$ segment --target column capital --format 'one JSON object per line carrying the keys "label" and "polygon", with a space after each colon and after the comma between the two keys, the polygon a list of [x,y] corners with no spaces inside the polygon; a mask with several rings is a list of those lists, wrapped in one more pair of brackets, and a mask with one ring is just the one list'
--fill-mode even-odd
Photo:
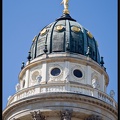
{"label": "column capital", "polygon": [[61,120],[71,120],[72,110],[63,110],[59,113],[61,113]]}
{"label": "column capital", "polygon": [[45,120],[45,116],[43,116],[41,112],[40,113],[40,109],[39,111],[30,112],[32,117],[32,120]]}

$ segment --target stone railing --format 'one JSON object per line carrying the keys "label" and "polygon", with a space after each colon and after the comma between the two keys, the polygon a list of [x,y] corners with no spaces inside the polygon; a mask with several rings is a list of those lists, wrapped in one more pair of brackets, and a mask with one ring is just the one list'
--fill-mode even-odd
{"label": "stone railing", "polygon": [[55,92],[64,92],[77,93],[86,95],[94,97],[99,99],[111,105],[116,108],[117,108],[117,102],[116,104],[115,100],[105,93],[101,91],[88,86],[83,85],[79,85],[62,83],[63,84],[56,84],[52,85],[48,84],[42,85],[38,85],[23,89],[17,92],[15,95],[11,96],[11,98],[9,100],[7,105],[8,105],[23,98],[24,98],[35,95],[42,93]]}
{"label": "stone railing", "polygon": [[115,107],[115,103],[113,99],[109,96],[103,92],[99,91],[98,92],[98,97],[99,99],[104,101],[105,102],[106,102]]}

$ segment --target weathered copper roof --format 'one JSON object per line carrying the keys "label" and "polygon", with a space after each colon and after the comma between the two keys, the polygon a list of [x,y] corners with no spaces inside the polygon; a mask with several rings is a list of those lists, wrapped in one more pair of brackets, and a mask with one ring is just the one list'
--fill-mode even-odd
{"label": "weathered copper roof", "polygon": [[[34,39],[30,49],[32,59],[33,59],[43,54],[47,53],[49,54],[55,52],[68,52],[72,54],[72,53],[76,53],[81,54],[87,56],[87,55],[95,61],[99,63],[100,63],[100,57],[98,47],[95,39],[91,33],[72,18],[71,17],[69,14],[63,14],[63,15],[52,23],[44,27],[40,32]],[[87,53],[88,51],[88,46],[89,48],[89,53]]]}

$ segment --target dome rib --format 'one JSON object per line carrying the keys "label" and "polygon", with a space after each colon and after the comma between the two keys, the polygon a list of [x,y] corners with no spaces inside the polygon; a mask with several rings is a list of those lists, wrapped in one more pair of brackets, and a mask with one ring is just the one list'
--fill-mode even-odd
{"label": "dome rib", "polygon": [[57,21],[52,25],[52,29],[50,35],[50,53],[52,53],[52,40],[54,28],[57,23]]}
{"label": "dome rib", "polygon": [[65,36],[68,36],[68,39],[66,39],[66,48],[65,48],[67,52],[70,51],[70,23],[67,19],[66,22],[66,28],[68,29],[68,33],[66,30],[66,34],[68,34]]}

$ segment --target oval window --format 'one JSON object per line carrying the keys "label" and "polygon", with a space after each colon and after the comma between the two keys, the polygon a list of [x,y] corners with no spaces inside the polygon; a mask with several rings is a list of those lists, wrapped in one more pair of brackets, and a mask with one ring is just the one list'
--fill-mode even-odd
{"label": "oval window", "polygon": [[80,70],[76,69],[73,71],[74,76],[78,77],[76,78],[81,78],[82,76],[82,72]]}
{"label": "oval window", "polygon": [[56,76],[58,76],[60,74],[61,70],[58,68],[53,68],[51,71],[51,75]]}

